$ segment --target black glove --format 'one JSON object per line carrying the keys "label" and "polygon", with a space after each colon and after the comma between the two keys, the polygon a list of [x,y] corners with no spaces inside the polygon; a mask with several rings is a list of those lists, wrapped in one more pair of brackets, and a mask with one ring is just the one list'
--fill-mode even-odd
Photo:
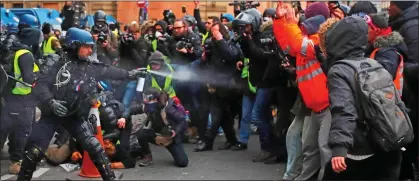
{"label": "black glove", "polygon": [[129,77],[133,79],[134,79],[139,76],[145,76],[146,74],[147,73],[143,70],[138,69],[134,69],[132,70],[131,70],[127,73],[129,73]]}
{"label": "black glove", "polygon": [[66,115],[68,111],[67,109],[63,104],[67,103],[64,101],[63,101],[52,99],[49,103],[49,104],[51,107],[54,113],[55,114],[61,117],[67,116]]}

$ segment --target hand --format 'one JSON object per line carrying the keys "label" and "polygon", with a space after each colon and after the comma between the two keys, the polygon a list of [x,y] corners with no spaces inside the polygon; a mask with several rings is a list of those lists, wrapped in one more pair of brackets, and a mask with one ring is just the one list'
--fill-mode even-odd
{"label": "hand", "polygon": [[177,51],[182,53],[186,54],[187,52],[186,48],[181,48],[183,49],[176,49]]}
{"label": "hand", "polygon": [[222,34],[218,31],[213,31],[215,32],[212,32],[213,37],[217,40],[222,40],[223,38]]}
{"label": "hand", "polygon": [[134,70],[130,70],[128,73],[128,76],[133,79],[134,79],[138,76],[144,76],[145,73],[147,73],[143,70],[137,69],[132,69]]}
{"label": "hand", "polygon": [[294,24],[298,23],[298,20],[296,16],[294,8],[290,7],[287,7],[287,11],[286,15],[285,15],[288,22],[291,23],[296,23]]}
{"label": "hand", "polygon": [[171,130],[172,133],[171,138],[174,138],[176,136],[176,132],[173,130]]}
{"label": "hand", "polygon": [[108,42],[106,40],[102,42],[101,46],[104,48],[108,46]]}
{"label": "hand", "polygon": [[187,49],[187,53],[192,54],[194,51],[193,46],[191,49]]}
{"label": "hand", "polygon": [[243,32],[243,36],[247,38],[243,38],[247,40],[252,40],[252,36],[250,34],[244,33]]}
{"label": "hand", "polygon": [[244,62],[240,61],[236,63],[236,66],[237,70],[241,70],[243,65],[243,63]]}
{"label": "hand", "polygon": [[197,1],[194,1],[195,7],[195,9],[199,9],[199,3],[201,2]]}
{"label": "hand", "polygon": [[286,7],[283,3],[284,2],[278,2],[276,10],[276,16],[277,18],[281,18],[285,16],[286,12],[287,12]]}
{"label": "hand", "polygon": [[206,61],[206,57],[207,59],[206,54],[204,51],[201,56],[201,61]]}
{"label": "hand", "polygon": [[171,144],[172,143],[172,139],[168,137],[158,136],[156,136],[156,144],[160,145],[161,146],[167,146]]}
{"label": "hand", "polygon": [[77,162],[79,160],[83,158],[81,154],[79,153],[81,152],[75,151],[77,152],[73,152],[71,158],[71,159],[73,162]]}
{"label": "hand", "polygon": [[67,109],[63,104],[67,103],[65,101],[61,101],[53,99],[49,102],[49,104],[51,107],[54,113],[55,114],[61,117],[67,116],[66,115],[68,111]]}
{"label": "hand", "polygon": [[338,173],[342,172],[346,170],[347,166],[345,162],[345,157],[333,157],[331,161],[332,167],[332,168],[334,171],[334,172]]}
{"label": "hand", "polygon": [[120,128],[125,128],[126,120],[125,118],[120,118],[117,122],[117,127]]}
{"label": "hand", "polygon": [[125,167],[123,163],[121,162],[115,162],[111,163],[111,168],[114,169],[124,169]]}

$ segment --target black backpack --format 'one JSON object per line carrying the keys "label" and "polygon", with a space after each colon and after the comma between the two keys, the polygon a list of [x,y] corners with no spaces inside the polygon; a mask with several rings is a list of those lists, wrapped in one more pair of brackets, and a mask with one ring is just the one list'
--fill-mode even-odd
{"label": "black backpack", "polygon": [[393,82],[393,79],[389,72],[380,64],[376,61],[372,59],[367,58],[365,59],[356,61],[352,60],[341,60],[334,63],[337,64],[345,64],[351,67],[355,70],[355,81],[356,87],[353,89],[356,100],[356,104],[360,122],[357,124],[364,124],[367,128],[367,136],[374,150],[388,152],[400,149],[413,141],[414,135],[412,125],[406,110],[407,110]]}

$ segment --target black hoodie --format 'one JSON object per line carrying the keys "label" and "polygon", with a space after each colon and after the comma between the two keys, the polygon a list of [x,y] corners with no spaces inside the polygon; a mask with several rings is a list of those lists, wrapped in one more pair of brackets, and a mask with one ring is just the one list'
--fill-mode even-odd
{"label": "black hoodie", "polygon": [[390,19],[390,25],[394,31],[398,31],[403,37],[406,44],[408,48],[408,56],[406,62],[414,62],[418,63],[419,61],[418,48],[419,50],[419,37],[418,33],[419,19],[419,3],[415,3],[413,6],[403,11],[401,15],[400,16],[396,18]]}
{"label": "black hoodie", "polygon": [[[332,120],[329,136],[329,145],[332,150],[332,157],[339,156],[346,157],[348,153],[355,155],[368,155],[373,153],[369,143],[364,135],[365,129],[362,124],[357,124],[359,120],[356,107],[355,96],[353,92],[355,89],[355,70],[344,64],[335,64],[328,70],[328,80],[329,96]],[[361,17],[347,17],[336,23],[326,32],[326,50],[328,57],[328,66],[339,60],[348,60],[359,61],[364,59],[364,53],[368,43],[368,25]]]}

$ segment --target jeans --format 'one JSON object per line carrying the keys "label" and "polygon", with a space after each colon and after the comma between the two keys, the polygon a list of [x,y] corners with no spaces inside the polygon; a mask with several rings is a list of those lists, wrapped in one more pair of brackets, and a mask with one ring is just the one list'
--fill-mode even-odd
{"label": "jeans", "polygon": [[[208,122],[207,129],[210,129],[212,124],[211,114],[209,114],[208,118]],[[221,127],[218,129],[218,133],[223,133],[223,131]]]}
{"label": "jeans", "polygon": [[251,133],[250,126],[250,124],[252,113],[254,102],[251,98],[245,95],[243,95],[242,108],[242,114],[240,122],[240,126],[239,141],[242,143],[247,144]]}
{"label": "jeans", "polygon": [[300,175],[303,165],[302,141],[302,135],[305,135],[308,123],[310,121],[310,117],[308,116],[304,116],[302,113],[301,115],[297,115],[294,120],[291,124],[287,132],[286,139],[286,145],[288,158],[287,159],[286,171],[284,175],[283,180],[293,180]]}
{"label": "jeans", "polygon": [[259,134],[259,140],[261,145],[261,149],[265,151],[273,152],[274,141],[275,139],[273,133],[273,127],[270,121],[272,119],[272,115],[271,111],[269,107],[271,90],[270,88],[258,88],[256,94],[252,111],[252,116],[251,117],[255,124],[258,128]]}
{"label": "jeans", "polygon": [[[166,146],[166,148],[170,153],[172,156],[174,160],[174,164],[179,167],[185,167],[187,166],[189,161],[185,151],[183,145],[181,137],[184,134],[179,134],[172,139],[174,139],[172,143],[170,145]],[[156,139],[155,141],[156,134],[154,130],[152,129],[141,129],[141,130],[137,132],[137,137],[141,147],[145,155],[151,154],[151,151],[148,144],[149,142],[155,144],[156,144]]]}
{"label": "jeans", "polygon": [[[122,102],[125,108],[129,108],[133,100],[136,95],[136,91],[137,81],[130,81],[126,86],[124,94],[122,100]],[[139,98],[141,102],[142,100],[142,96],[141,94]]]}

